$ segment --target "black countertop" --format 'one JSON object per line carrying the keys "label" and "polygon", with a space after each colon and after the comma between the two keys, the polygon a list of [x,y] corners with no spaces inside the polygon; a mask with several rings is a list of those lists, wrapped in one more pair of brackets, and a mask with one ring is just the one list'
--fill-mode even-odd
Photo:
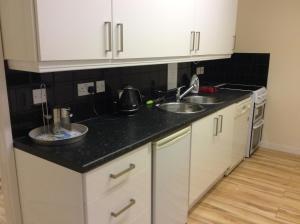
{"label": "black countertop", "polygon": [[14,146],[18,149],[52,162],[80,173],[85,173],[143,145],[157,139],[164,137],[170,133],[189,125],[193,122],[241,100],[245,99],[251,95],[251,92],[243,91],[221,90],[214,95],[221,97],[225,102],[221,104],[207,106],[204,112],[192,114],[177,114],[163,111],[155,107],[144,107],[132,117],[124,116],[103,115],[97,118],[88,120],[80,123],[88,126],[89,130],[88,134],[82,142],[72,144],[64,146],[43,146],[33,143],[29,137],[23,137],[14,140]]}

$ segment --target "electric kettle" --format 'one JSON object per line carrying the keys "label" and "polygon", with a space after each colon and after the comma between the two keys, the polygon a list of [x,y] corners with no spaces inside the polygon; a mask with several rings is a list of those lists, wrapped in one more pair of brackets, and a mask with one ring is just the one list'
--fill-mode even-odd
{"label": "electric kettle", "polygon": [[129,85],[128,85],[120,92],[119,97],[119,110],[121,113],[128,114],[133,114],[138,111],[140,107],[142,102],[142,98],[139,90]]}

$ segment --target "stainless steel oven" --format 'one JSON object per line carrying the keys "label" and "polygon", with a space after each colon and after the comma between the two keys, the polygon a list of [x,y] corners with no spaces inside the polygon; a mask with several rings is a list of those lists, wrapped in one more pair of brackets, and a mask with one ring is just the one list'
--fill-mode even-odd
{"label": "stainless steel oven", "polygon": [[264,113],[265,109],[266,101],[262,101],[261,103],[255,103],[254,107],[254,111],[253,122],[254,124],[264,119]]}
{"label": "stainless steel oven", "polygon": [[265,121],[261,120],[259,122],[253,125],[252,132],[251,145],[250,154],[251,154],[258,148],[260,143],[262,139],[262,135],[263,131],[264,122]]}

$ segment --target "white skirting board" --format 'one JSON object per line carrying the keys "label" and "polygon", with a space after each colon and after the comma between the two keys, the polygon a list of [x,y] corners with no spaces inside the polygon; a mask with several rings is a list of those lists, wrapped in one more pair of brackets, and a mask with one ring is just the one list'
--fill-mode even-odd
{"label": "white skirting board", "polygon": [[277,151],[278,151],[294,154],[300,155],[300,148],[298,147],[286,145],[283,145],[269,142],[263,141],[262,143],[261,141],[260,147],[270,149]]}

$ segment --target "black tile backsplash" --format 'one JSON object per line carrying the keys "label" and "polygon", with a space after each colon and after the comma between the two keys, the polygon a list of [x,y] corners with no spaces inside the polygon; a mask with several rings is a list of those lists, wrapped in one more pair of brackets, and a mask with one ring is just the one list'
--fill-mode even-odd
{"label": "black tile backsplash", "polygon": [[227,76],[228,81],[232,83],[250,84],[255,85],[267,86],[268,75],[269,69],[270,54],[258,54],[242,53],[232,55],[231,66],[229,72],[230,72]]}
{"label": "black tile backsplash", "polygon": [[[114,109],[113,102],[117,96],[120,89],[129,84],[139,89],[145,97],[144,100],[151,98],[154,89],[159,90],[166,90],[167,86],[167,65],[155,65],[151,66],[145,66],[122,68],[102,69],[78,71],[61,72],[41,74],[37,74],[28,72],[13,71],[6,68],[7,83],[11,115],[13,133],[14,137],[23,136],[30,130],[41,125],[42,126],[41,105],[33,105],[32,90],[39,88],[41,83],[47,84],[47,96],[50,109],[54,106],[62,106],[71,107],[73,115],[73,122],[80,121],[95,116],[93,109],[93,104],[95,104],[96,109],[99,114],[110,112]],[[87,96],[79,97],[77,94],[77,84],[80,83],[100,81],[105,79],[105,86],[106,92],[97,94],[93,96]]]}
{"label": "black tile backsplash", "polygon": [[222,60],[205,61],[197,63],[198,64],[193,63],[192,65],[192,69],[193,73],[196,73],[196,68],[200,66],[202,66],[206,69],[204,70],[205,74],[199,76],[200,83],[222,83],[227,81],[227,75],[229,74],[231,62],[231,59],[220,59]]}
{"label": "black tile backsplash", "polygon": [[[145,96],[145,100],[155,97],[154,90],[166,90],[167,86],[167,65],[153,65],[146,66],[101,69],[78,71],[58,72],[54,73],[38,74],[27,72],[13,71],[6,68],[7,83],[13,132],[14,137],[25,135],[29,130],[42,125],[41,105],[33,105],[32,90],[39,88],[41,83],[47,84],[47,96],[50,107],[57,106],[66,106],[71,108],[74,115],[73,122],[84,120],[95,115],[93,108],[94,104],[99,114],[114,111],[115,107],[112,103],[117,96],[117,91],[121,89],[128,84],[140,89],[141,93]],[[201,66],[205,66],[205,74],[199,76],[201,84],[207,84],[228,82],[237,83],[261,85],[266,86],[267,82],[270,54],[234,54],[231,59],[227,59],[207,61],[203,61],[196,63],[178,63],[178,86],[184,85],[188,86],[192,74],[195,74],[196,67]],[[77,84],[81,83],[98,81],[105,80],[105,84],[106,92],[90,96],[78,97],[77,92]]]}
{"label": "black tile backsplash", "polygon": [[[185,63],[179,64],[178,85],[189,85],[189,81],[191,77],[191,75],[196,73],[196,68],[200,66],[205,67],[205,74],[199,76],[200,82],[202,85],[211,84],[228,83],[226,82],[235,83],[253,85],[267,86],[267,83],[269,67],[270,54],[243,53],[236,53],[229,59],[214,60],[208,61],[203,61],[196,63]],[[188,69],[192,72],[187,73]]]}
{"label": "black tile backsplash", "polygon": [[191,76],[193,74],[192,69],[192,63],[179,63],[178,66],[178,72],[177,85],[180,86],[188,86],[190,82]]}

